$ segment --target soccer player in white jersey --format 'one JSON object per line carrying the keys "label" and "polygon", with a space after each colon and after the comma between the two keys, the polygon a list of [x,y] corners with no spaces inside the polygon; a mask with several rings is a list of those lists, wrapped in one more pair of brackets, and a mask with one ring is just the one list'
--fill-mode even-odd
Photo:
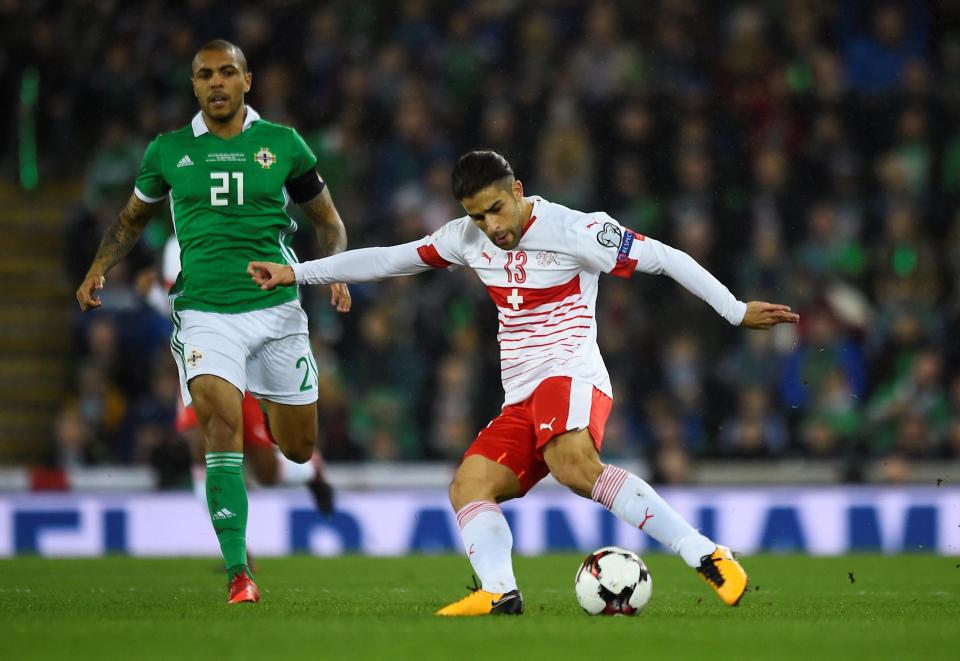
{"label": "soccer player in white jersey", "polygon": [[396,246],[361,249],[291,266],[265,262],[251,262],[248,269],[255,282],[268,291],[280,285],[362,282],[418,273],[432,268],[467,267],[474,269],[498,307],[502,379],[506,399],[501,413],[473,440],[448,490],[467,554],[481,585],[468,596],[439,610],[438,615],[520,614],[524,604],[511,565],[512,535],[498,503],[523,495],[548,473],[576,494],[597,501],[631,526],[637,527],[679,555],[709,583],[727,605],[737,605],[746,590],[747,575],[728,548],[716,544],[688,524],[644,480],[616,466],[603,464],[598,456],[612,402],[611,382],[598,348],[595,309],[599,274],[606,273],[625,278],[637,272],[668,275],[707,303],[730,324],[764,330],[780,323],[796,323],[800,318],[786,306],[761,302],[742,302],[687,254],[630,230],[603,212],[582,213],[537,197],[526,197],[507,160],[493,151],[473,151],[459,158],[452,175],[453,193],[468,213],[419,241]]}

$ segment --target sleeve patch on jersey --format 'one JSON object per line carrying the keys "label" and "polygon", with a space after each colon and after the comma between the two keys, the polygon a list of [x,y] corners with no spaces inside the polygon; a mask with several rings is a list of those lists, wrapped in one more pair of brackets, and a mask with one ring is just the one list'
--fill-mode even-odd
{"label": "sleeve patch on jersey", "polygon": [[615,248],[619,246],[623,238],[620,228],[615,224],[610,222],[606,222],[596,236],[599,244],[605,247],[611,248]]}
{"label": "sleeve patch on jersey", "polygon": [[617,262],[621,263],[627,260],[635,237],[632,231],[628,230],[624,233],[618,251],[617,258]]}
{"label": "sleeve patch on jersey", "polygon": [[615,267],[610,271],[611,275],[623,278],[629,278],[635,270],[637,265],[637,260],[630,257],[631,250],[635,240],[644,241],[645,236],[630,229],[626,229],[618,251]]}
{"label": "sleeve patch on jersey", "polygon": [[452,263],[442,258],[434,245],[427,245],[419,246],[417,249],[418,254],[424,263],[434,268],[448,268]]}

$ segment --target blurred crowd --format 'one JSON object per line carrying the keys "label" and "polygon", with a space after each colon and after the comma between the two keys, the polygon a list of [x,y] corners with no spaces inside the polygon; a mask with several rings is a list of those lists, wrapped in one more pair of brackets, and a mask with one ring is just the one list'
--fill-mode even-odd
{"label": "blurred crowd", "polygon": [[[598,310],[600,344],[614,383],[616,402],[604,445],[608,458],[645,458],[660,482],[688,482],[698,458],[832,457],[844,463],[847,479],[857,480],[867,460],[888,457],[899,468],[915,458],[960,457],[960,82],[960,10],[943,3],[840,0],[596,2],[538,0],[332,2],[187,0],[181,3],[86,0],[64,2],[0,2],[4,48],[3,89],[13,89],[23,67],[37,67],[41,83],[39,114],[41,168],[47,177],[85,176],[85,197],[70,214],[67,269],[78,283],[101,235],[129,194],[144,146],[154,134],[183,126],[197,110],[189,85],[189,63],[197,45],[213,37],[226,37],[243,47],[255,79],[247,102],[268,119],[293,125],[308,139],[348,230],[352,248],[414,240],[463,214],[449,190],[449,172],[458,153],[481,146],[498,150],[510,160],[526,191],[581,210],[606,210],[623,224],[688,252],[743,299],[788,303],[803,316],[799,327],[752,333],[730,327],[704,304],[664,277],[604,278]],[[337,315],[324,288],[304,290],[321,378],[321,446],[330,460],[455,460],[501,405],[495,308],[471,272],[434,273],[354,288],[352,313]],[[166,344],[167,320],[148,302],[169,220],[160,218],[110,279],[104,312],[77,320],[75,390],[55,424],[61,463],[146,462],[175,467],[182,457],[170,425],[178,396],[175,369]],[[301,259],[317,256],[316,241],[304,223],[296,245]],[[15,126],[15,94],[4,94],[1,126]]]}

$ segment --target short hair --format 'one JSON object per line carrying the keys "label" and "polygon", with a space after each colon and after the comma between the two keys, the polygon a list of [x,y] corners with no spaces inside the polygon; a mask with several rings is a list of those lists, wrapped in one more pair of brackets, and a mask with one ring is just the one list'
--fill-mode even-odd
{"label": "short hair", "polygon": [[236,45],[224,39],[214,39],[202,44],[195,54],[194,61],[199,53],[205,51],[232,51],[236,54],[242,69],[244,73],[248,72],[248,67],[246,58],[242,50]]}
{"label": "short hair", "polygon": [[462,200],[475,194],[488,186],[507,178],[513,179],[514,173],[508,161],[500,154],[491,150],[479,150],[466,153],[459,158],[451,175],[453,194],[457,200]]}

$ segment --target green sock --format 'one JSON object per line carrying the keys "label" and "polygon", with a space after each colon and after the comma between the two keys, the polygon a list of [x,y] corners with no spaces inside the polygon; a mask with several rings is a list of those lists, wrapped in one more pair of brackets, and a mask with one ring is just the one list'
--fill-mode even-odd
{"label": "green sock", "polygon": [[214,529],[218,538],[225,564],[228,569],[243,568],[247,564],[245,535],[248,515],[248,504],[243,471],[243,452],[210,452],[205,454],[206,460],[206,492],[208,507]]}

